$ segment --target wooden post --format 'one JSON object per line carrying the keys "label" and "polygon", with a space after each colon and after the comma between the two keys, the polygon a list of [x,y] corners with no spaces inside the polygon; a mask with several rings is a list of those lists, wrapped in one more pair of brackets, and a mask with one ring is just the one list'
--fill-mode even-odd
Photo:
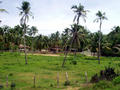
{"label": "wooden post", "polygon": [[57,87],[59,87],[59,73],[57,73]]}
{"label": "wooden post", "polygon": [[87,84],[88,82],[87,71],[86,73],[85,71],[85,78]]}
{"label": "wooden post", "polygon": [[8,89],[8,74],[6,77],[6,86]]}
{"label": "wooden post", "polygon": [[66,81],[70,81],[68,79],[68,73],[66,71]]}
{"label": "wooden post", "polygon": [[33,84],[34,84],[33,86],[35,89],[36,85],[36,76],[34,74],[33,80]]}

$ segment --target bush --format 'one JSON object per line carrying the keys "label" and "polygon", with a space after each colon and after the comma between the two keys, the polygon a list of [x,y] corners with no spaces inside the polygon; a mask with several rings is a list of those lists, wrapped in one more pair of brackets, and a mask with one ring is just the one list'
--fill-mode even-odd
{"label": "bush", "polygon": [[4,86],[2,85],[0,85],[0,89],[4,88]]}
{"label": "bush", "polygon": [[120,63],[116,64],[120,67]]}
{"label": "bush", "polygon": [[50,86],[51,87],[55,86],[51,83]]}
{"label": "bush", "polygon": [[112,87],[112,83],[105,81],[101,81],[97,83],[92,87],[96,90],[97,89],[98,89],[102,90],[107,88],[111,88]]}
{"label": "bush", "polygon": [[95,76],[92,76],[90,83],[91,81],[91,83],[95,83],[99,81],[99,78],[97,74],[93,75]]}
{"label": "bush", "polygon": [[13,81],[11,84],[11,90],[13,90],[16,86],[16,85]]}
{"label": "bush", "polygon": [[9,73],[9,76],[13,76],[13,73]]}
{"label": "bush", "polygon": [[112,80],[117,76],[118,76],[117,72],[116,74],[114,68],[108,67],[106,68],[104,69],[106,70],[101,70],[99,76],[96,74],[93,76],[92,77],[90,82],[95,83],[100,81],[101,80]]}
{"label": "bush", "polygon": [[64,86],[66,86],[70,85],[70,81],[65,81]]}
{"label": "bush", "polygon": [[114,79],[113,80],[113,84],[115,85],[120,84],[120,76],[119,76]]}
{"label": "bush", "polygon": [[111,80],[117,76],[117,74],[115,72],[114,68],[108,67],[106,69],[105,67],[104,73],[103,73],[105,77],[105,79],[110,80]]}
{"label": "bush", "polygon": [[71,61],[71,64],[76,65],[77,63],[77,61]]}

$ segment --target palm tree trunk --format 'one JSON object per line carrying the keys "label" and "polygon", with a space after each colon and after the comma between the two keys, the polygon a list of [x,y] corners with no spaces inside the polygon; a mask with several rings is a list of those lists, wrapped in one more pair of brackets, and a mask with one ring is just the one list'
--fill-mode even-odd
{"label": "palm tree trunk", "polygon": [[68,52],[69,51],[65,50],[65,55],[62,65],[63,68],[67,57]]}
{"label": "palm tree trunk", "polygon": [[98,45],[99,43],[98,48],[98,64],[100,64],[100,60],[101,52],[100,54],[101,50],[101,28],[102,22],[100,18],[100,29],[99,36],[99,40]]}
{"label": "palm tree trunk", "polygon": [[74,55],[74,60],[76,56],[76,50],[75,48]]}
{"label": "palm tree trunk", "polygon": [[33,37],[32,39],[32,56],[33,54]]}
{"label": "palm tree trunk", "polygon": [[27,60],[27,56],[26,45],[25,33],[26,31],[26,25],[24,25],[24,47],[25,59],[25,64],[28,64]]}
{"label": "palm tree trunk", "polygon": [[99,44],[98,49],[98,64],[100,64],[100,36],[99,38],[99,42],[98,46]]}
{"label": "palm tree trunk", "polygon": [[62,67],[64,67],[64,65],[66,61],[66,60],[69,50],[69,48],[71,52],[71,47],[74,39],[75,37],[75,35],[73,35],[72,42],[71,40],[70,46],[67,50],[67,44],[65,48],[65,54],[64,52],[65,56],[62,64]]}

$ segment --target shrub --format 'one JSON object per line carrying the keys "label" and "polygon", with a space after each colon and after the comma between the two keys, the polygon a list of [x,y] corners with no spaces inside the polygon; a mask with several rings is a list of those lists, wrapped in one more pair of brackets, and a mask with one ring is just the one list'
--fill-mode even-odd
{"label": "shrub", "polygon": [[116,64],[120,67],[120,63]]}
{"label": "shrub", "polygon": [[101,90],[112,87],[112,83],[105,81],[101,81],[97,83],[92,87],[96,90],[97,89],[101,89]]}
{"label": "shrub", "polygon": [[13,90],[16,86],[16,85],[13,81],[11,84],[11,90]]}
{"label": "shrub", "polygon": [[9,73],[9,76],[13,76],[13,73]]}
{"label": "shrub", "polygon": [[99,81],[99,78],[97,74],[93,75],[95,76],[92,76],[90,83],[91,81],[91,83],[95,83]]}
{"label": "shrub", "polygon": [[55,86],[51,83],[50,86],[51,87]]}
{"label": "shrub", "polygon": [[77,63],[77,61],[71,61],[71,64],[76,65]]}
{"label": "shrub", "polygon": [[98,80],[112,80],[117,76],[118,76],[117,72],[116,74],[114,68],[108,67],[106,68],[104,69],[106,70],[101,70],[99,75],[101,76],[99,76],[96,74],[93,76],[92,77],[90,81],[90,82],[95,83],[100,81]]}
{"label": "shrub", "polygon": [[[106,67],[104,71],[103,75],[104,73],[104,78],[108,80],[111,80],[117,76],[117,74],[115,72],[114,68],[108,67],[107,68]],[[101,75],[101,77],[102,77],[102,76]]]}
{"label": "shrub", "polygon": [[0,85],[0,89],[4,88],[4,86],[2,85]]}
{"label": "shrub", "polygon": [[113,80],[113,84],[115,85],[120,84],[120,76],[119,76],[114,79]]}
{"label": "shrub", "polygon": [[66,86],[70,85],[70,81],[65,81],[64,86]]}

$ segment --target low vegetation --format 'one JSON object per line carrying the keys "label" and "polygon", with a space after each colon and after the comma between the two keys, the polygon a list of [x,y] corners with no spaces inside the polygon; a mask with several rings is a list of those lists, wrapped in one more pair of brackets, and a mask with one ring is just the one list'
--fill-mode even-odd
{"label": "low vegetation", "polygon": [[[88,90],[89,86],[91,88],[96,88],[100,90],[102,88],[109,88],[109,90],[118,90],[120,89],[119,84],[120,86],[119,79],[117,77],[112,81],[101,81],[96,84],[94,84],[90,83],[91,77],[97,73],[101,72],[100,71],[105,69],[105,67],[110,66],[115,68],[115,73],[120,72],[120,67],[118,63],[120,63],[119,57],[101,57],[101,62],[100,66],[97,62],[96,57],[90,57],[78,54],[77,55],[75,59],[73,55],[68,55],[66,65],[63,69],[61,66],[64,56],[63,58],[63,54],[60,54],[60,56],[51,56],[33,55],[28,54],[28,65],[25,65],[24,60],[24,54],[16,52],[3,52],[5,53],[0,53],[0,87],[4,89],[2,90],[8,90],[12,87],[13,88],[25,90],[59,90],[63,89],[63,90],[71,88],[73,90],[77,89],[78,90]],[[68,73],[68,77],[69,83],[66,83],[66,75],[65,77],[66,72]],[[102,86],[103,84],[103,82],[106,83],[106,82],[110,82],[111,83],[110,85]],[[57,81],[57,75],[59,72],[59,86],[58,88]],[[87,73],[88,83],[86,83],[85,74],[86,71]],[[8,89],[6,86],[6,81],[7,83],[6,77],[8,74]],[[34,88],[34,75],[36,79],[35,86]],[[70,62],[74,61],[73,62],[73,63]]]}

